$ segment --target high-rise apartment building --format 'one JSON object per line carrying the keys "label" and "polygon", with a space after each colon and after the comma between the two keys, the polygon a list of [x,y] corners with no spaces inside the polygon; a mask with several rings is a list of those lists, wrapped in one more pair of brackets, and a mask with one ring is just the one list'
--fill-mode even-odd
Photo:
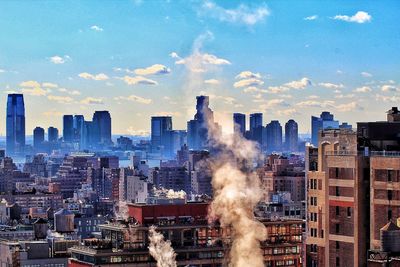
{"label": "high-rise apartment building", "polygon": [[20,153],[24,151],[25,145],[25,114],[24,99],[22,94],[9,94],[7,99],[6,124],[6,151],[8,155],[12,155],[16,153]]}
{"label": "high-rise apartment building", "polygon": [[48,130],[48,141],[51,142],[56,142],[58,141],[58,137],[59,133],[58,129],[54,127],[49,127]]}
{"label": "high-rise apartment building", "polygon": [[266,126],[267,142],[267,150],[272,152],[273,151],[281,151],[282,149],[282,128],[278,120],[273,120]]}
{"label": "high-rise apartment building", "polygon": [[245,135],[246,129],[246,115],[241,113],[234,113],[233,116],[233,121],[234,133],[239,133],[243,136]]}
{"label": "high-rise apartment building", "polygon": [[289,152],[295,152],[299,150],[298,147],[298,124],[292,119],[290,119],[285,125],[285,149]]}
{"label": "high-rise apartment building", "polygon": [[43,143],[45,139],[44,136],[45,136],[45,132],[44,128],[40,127],[36,127],[33,131],[33,146],[36,151],[40,151],[43,147]]}
{"label": "high-rise apartment building", "polygon": [[73,124],[74,118],[73,120],[73,115],[64,115],[63,118],[63,138],[64,142],[72,142],[74,137],[74,129]]}

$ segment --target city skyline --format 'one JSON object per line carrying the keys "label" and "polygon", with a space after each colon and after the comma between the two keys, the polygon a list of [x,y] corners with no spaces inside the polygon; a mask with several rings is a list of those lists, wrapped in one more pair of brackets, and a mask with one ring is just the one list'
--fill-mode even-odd
{"label": "city skyline", "polygon": [[[24,93],[26,114],[26,134],[30,134],[37,125],[47,130],[50,125],[62,130],[62,114],[83,114],[87,119],[97,110],[109,110],[113,119],[113,134],[133,134],[150,133],[150,116],[172,115],[175,129],[184,129],[194,113],[194,95],[209,94],[216,121],[227,131],[232,131],[232,114],[236,112],[245,114],[263,112],[264,125],[278,119],[282,125],[292,117],[299,124],[299,133],[311,133],[310,116],[317,116],[324,110],[332,112],[337,119],[354,125],[357,121],[384,120],[384,112],[399,101],[399,61],[398,18],[396,14],[400,3],[395,2],[349,1],[345,7],[334,1],[322,4],[314,1],[286,2],[271,1],[254,3],[242,1],[223,2],[217,1],[169,2],[127,1],[97,5],[92,2],[75,3],[69,2],[47,2],[39,6],[29,2],[24,5],[11,2],[0,3],[3,13],[0,19],[0,82],[2,89],[0,120],[4,122],[7,92]],[[5,122],[0,127],[0,135],[5,136]],[[383,104],[370,109],[377,102]],[[19,21],[16,14],[25,18]]]}

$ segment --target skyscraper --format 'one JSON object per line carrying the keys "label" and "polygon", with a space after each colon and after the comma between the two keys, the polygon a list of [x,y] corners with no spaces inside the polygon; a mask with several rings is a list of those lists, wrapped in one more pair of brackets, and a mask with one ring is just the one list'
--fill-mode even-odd
{"label": "skyscraper", "polygon": [[25,112],[23,94],[9,94],[7,99],[6,132],[6,146],[7,154],[11,155],[19,152],[23,152],[25,145]]}
{"label": "skyscraper", "polygon": [[334,120],[334,115],[329,112],[325,111],[321,113],[320,117],[311,116],[312,138],[312,144],[317,145],[318,145],[318,133],[320,130],[331,129],[338,129],[339,127],[339,122],[336,120]]}
{"label": "skyscraper", "polygon": [[44,129],[41,127],[36,127],[33,131],[33,145],[35,150],[37,151],[41,149],[44,141],[44,137],[45,133]]}
{"label": "skyscraper", "polygon": [[64,115],[63,118],[63,138],[64,142],[72,142],[74,137],[73,116],[74,115]]}
{"label": "skyscraper", "polygon": [[263,114],[261,113],[252,113],[254,114],[250,114],[250,139],[257,142],[260,146],[263,144],[263,133],[264,129],[263,124]]}
{"label": "skyscraper", "polygon": [[244,136],[246,131],[246,115],[241,113],[234,113],[233,116],[234,129],[234,133],[241,133],[242,136]]}
{"label": "skyscraper", "polygon": [[48,130],[48,141],[51,142],[57,142],[58,140],[58,129],[54,127],[49,127]]}
{"label": "skyscraper", "polygon": [[281,151],[282,147],[282,128],[278,120],[273,120],[266,126],[267,136],[267,150],[271,152],[272,151]]}
{"label": "skyscraper", "polygon": [[167,144],[168,140],[168,132],[173,130],[172,129],[172,117],[168,116],[155,116],[151,117],[151,143],[153,147],[154,148],[158,148],[161,146],[165,147],[169,145]]}
{"label": "skyscraper", "polygon": [[108,145],[112,144],[111,133],[112,132],[111,127],[111,117],[109,112],[107,111],[95,111],[95,112],[93,116],[93,123],[95,138],[95,142],[101,146]]}
{"label": "skyscraper", "polygon": [[285,146],[287,151],[292,152],[298,151],[298,124],[292,119],[290,119],[285,125]]}
{"label": "skyscraper", "polygon": [[187,126],[187,136],[188,144],[189,148],[195,150],[200,149],[204,149],[208,147],[209,129],[210,125],[212,125],[216,131],[220,128],[214,123],[213,111],[209,107],[209,96],[196,96],[197,103],[196,104],[196,113],[193,120],[188,121]]}
{"label": "skyscraper", "polygon": [[74,136],[73,138],[75,142],[80,142],[82,129],[83,127],[84,120],[84,116],[82,115],[74,115],[73,122]]}

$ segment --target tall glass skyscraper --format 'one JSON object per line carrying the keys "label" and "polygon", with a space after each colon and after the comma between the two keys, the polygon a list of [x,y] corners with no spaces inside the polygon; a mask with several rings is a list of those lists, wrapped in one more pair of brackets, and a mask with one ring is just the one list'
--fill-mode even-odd
{"label": "tall glass skyscraper", "polygon": [[73,115],[64,115],[63,118],[63,138],[64,142],[72,142],[74,138],[73,117]]}
{"label": "tall glass skyscraper", "polygon": [[244,136],[246,131],[246,115],[241,113],[234,113],[233,116],[234,129],[234,133],[241,133],[243,137]]}
{"label": "tall glass skyscraper", "polygon": [[23,94],[9,94],[7,99],[6,132],[6,146],[7,154],[11,155],[16,153],[20,153],[24,151],[25,143],[25,112]]}
{"label": "tall glass skyscraper", "polygon": [[160,146],[164,146],[164,147],[168,145],[167,142],[169,141],[167,136],[169,131],[172,131],[172,117],[168,116],[155,116],[151,117],[151,141],[153,148],[156,148]]}
{"label": "tall glass skyscraper", "polygon": [[95,129],[93,133],[94,135],[94,142],[102,146],[103,145],[108,145],[112,144],[111,131],[112,133],[111,126],[111,117],[109,112],[107,111],[95,111],[94,115],[93,116],[93,125],[94,129]]}

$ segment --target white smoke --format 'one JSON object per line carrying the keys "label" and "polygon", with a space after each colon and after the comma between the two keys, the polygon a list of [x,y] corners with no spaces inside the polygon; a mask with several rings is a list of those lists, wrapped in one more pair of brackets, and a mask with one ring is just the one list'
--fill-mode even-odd
{"label": "white smoke", "polygon": [[186,199],[187,195],[185,191],[182,190],[178,191],[174,191],[173,189],[166,189],[162,187],[159,188],[153,187],[153,191],[155,196],[158,197],[164,197],[170,199]]}
{"label": "white smoke", "polygon": [[254,208],[261,199],[263,195],[260,181],[258,176],[253,170],[253,164],[260,159],[260,155],[255,143],[247,140],[239,135],[222,136],[219,131],[214,130],[210,123],[210,127],[209,137],[211,138],[213,147],[219,150],[217,156],[212,158],[211,163],[213,173],[212,184],[214,192],[214,197],[212,202],[209,216],[210,220],[219,220],[222,228],[229,228],[231,231],[231,246],[229,256],[229,266],[240,267],[246,267],[250,266],[259,267],[264,267],[264,261],[263,252],[260,247],[260,242],[265,240],[267,236],[265,226],[254,217]]}
{"label": "white smoke", "polygon": [[176,267],[177,265],[176,261],[175,259],[176,255],[173,249],[169,240],[165,241],[164,236],[160,233],[156,231],[156,227],[152,225],[149,229],[149,238],[150,242],[149,247],[149,251],[150,253],[157,262],[157,267]]}
{"label": "white smoke", "polygon": [[127,221],[128,221],[129,217],[129,210],[126,202],[122,201],[119,201],[118,207],[118,211],[115,210],[115,214],[117,218],[123,219]]}

